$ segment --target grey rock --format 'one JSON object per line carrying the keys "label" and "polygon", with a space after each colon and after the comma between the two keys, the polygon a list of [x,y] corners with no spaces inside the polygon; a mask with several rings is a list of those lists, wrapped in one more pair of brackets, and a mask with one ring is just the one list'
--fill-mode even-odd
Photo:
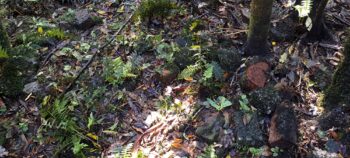
{"label": "grey rock", "polygon": [[40,91],[40,87],[38,82],[36,81],[34,82],[32,82],[25,85],[23,91],[24,92],[28,94],[31,93],[35,93],[39,91]]}
{"label": "grey rock", "polygon": [[225,122],[224,118],[221,114],[217,113],[218,114],[213,114],[213,115],[206,118],[205,123],[197,128],[195,132],[196,134],[197,135],[205,139],[209,142],[213,142],[217,141],[218,137],[223,130],[223,126]]}
{"label": "grey rock", "polygon": [[80,10],[75,13],[75,17],[73,21],[73,26],[74,26],[78,29],[79,29],[83,30],[88,29],[94,26],[98,23],[98,20],[93,16],[91,14],[88,10],[84,9],[82,10]]}
{"label": "grey rock", "polygon": [[236,70],[241,64],[241,60],[242,58],[239,52],[236,48],[233,47],[229,49],[220,49],[217,51],[217,55],[219,60],[219,64],[220,64],[222,68],[228,71],[236,71]]}
{"label": "grey rock", "polygon": [[333,127],[338,128],[342,128],[349,127],[350,125],[350,115],[347,113],[346,113],[344,108],[342,107],[338,107],[326,113],[325,115],[321,116],[321,120],[320,118],[319,124],[322,130],[327,130]]}
{"label": "grey rock", "polygon": [[331,153],[324,150],[320,149],[316,147],[312,152],[310,157],[309,155],[309,158],[340,158],[343,157],[338,154],[336,153]]}
{"label": "grey rock", "polygon": [[251,120],[245,125],[243,121],[244,115],[244,113],[240,111],[234,113],[234,117],[236,138],[237,142],[242,145],[259,147],[265,144],[266,140],[267,140],[265,135],[264,134],[263,127],[264,126],[259,123],[259,117],[257,113],[253,113],[252,116]]}
{"label": "grey rock", "polygon": [[325,145],[326,148],[328,152],[335,153],[336,153],[340,152],[341,148],[341,144],[340,143],[335,141],[332,139],[330,139],[330,141],[329,139]]}
{"label": "grey rock", "polygon": [[250,103],[256,108],[257,108],[260,113],[265,114],[271,114],[275,109],[277,105],[281,103],[282,100],[278,92],[273,89],[275,88],[271,87],[267,87],[265,88],[259,89],[250,93],[248,98]]}

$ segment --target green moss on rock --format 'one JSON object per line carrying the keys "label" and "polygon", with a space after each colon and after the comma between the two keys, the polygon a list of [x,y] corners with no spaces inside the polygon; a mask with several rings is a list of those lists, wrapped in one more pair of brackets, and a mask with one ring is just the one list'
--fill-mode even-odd
{"label": "green moss on rock", "polygon": [[143,0],[137,10],[135,14],[136,16],[134,17],[139,18],[143,21],[148,21],[152,19],[152,18],[159,17],[163,18],[169,15],[171,11],[171,10],[175,8],[174,4],[169,0]]}
{"label": "green moss on rock", "polygon": [[8,50],[6,49],[10,48],[10,44],[8,36],[6,31],[2,25],[2,21],[0,21],[0,45],[3,49]]}
{"label": "green moss on rock", "polygon": [[325,92],[324,102],[325,108],[329,109],[345,104],[350,107],[350,54],[350,37],[346,42],[344,52],[344,58],[342,62],[338,67],[335,72],[333,76],[333,79],[331,84]]}
{"label": "green moss on rock", "polygon": [[236,71],[236,70],[241,64],[241,56],[236,48],[233,48],[229,49],[222,49],[218,50],[217,54],[218,56],[219,62],[222,67],[223,68],[228,71]]}
{"label": "green moss on rock", "polygon": [[9,50],[9,57],[7,61],[1,64],[0,71],[0,94],[8,96],[15,96],[21,93],[24,87],[26,79],[33,74],[34,74],[36,66],[35,62],[37,57],[34,49],[28,46],[24,45],[21,45],[16,47]]}

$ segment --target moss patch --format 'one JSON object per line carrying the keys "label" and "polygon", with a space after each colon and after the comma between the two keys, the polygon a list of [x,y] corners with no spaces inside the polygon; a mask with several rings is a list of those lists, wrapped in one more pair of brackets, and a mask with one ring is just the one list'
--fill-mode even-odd
{"label": "moss patch", "polygon": [[346,42],[344,52],[344,58],[341,64],[337,68],[335,73],[334,73],[332,82],[328,89],[325,91],[324,104],[327,109],[331,109],[332,108],[343,104],[347,104],[347,106],[350,106],[350,77],[350,37]]}
{"label": "moss patch", "polygon": [[0,21],[0,45],[3,49],[8,50],[6,49],[10,48],[10,44],[8,36],[6,31],[2,25],[2,21]]}
{"label": "moss patch", "polygon": [[0,94],[2,94],[8,96],[13,96],[17,95],[21,93],[25,83],[26,79],[30,76],[35,72],[35,63],[32,62],[36,60],[36,54],[34,49],[28,46],[24,45],[21,45],[9,50],[9,54],[8,52],[9,57],[7,61],[1,64],[0,71]]}
{"label": "moss patch", "polygon": [[136,16],[134,17],[139,18],[143,21],[148,21],[154,18],[158,17],[163,18],[169,15],[172,9],[175,9],[175,7],[173,3],[172,4],[170,0],[143,0],[137,10],[135,14]]}

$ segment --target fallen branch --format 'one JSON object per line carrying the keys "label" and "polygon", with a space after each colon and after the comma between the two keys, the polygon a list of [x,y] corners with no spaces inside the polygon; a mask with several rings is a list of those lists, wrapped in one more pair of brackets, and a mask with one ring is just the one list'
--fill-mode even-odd
{"label": "fallen branch", "polygon": [[134,13],[132,13],[127,20],[119,29],[114,36],[110,39],[103,45],[101,47],[92,49],[93,54],[92,56],[82,69],[81,68],[77,75],[67,87],[61,94],[59,97],[60,98],[62,98],[66,93],[72,89],[76,82],[87,68],[90,66],[96,56],[99,54],[100,50],[104,49],[105,48],[109,45],[115,40],[116,36],[120,34],[121,32],[130,21],[131,19],[134,15]]}

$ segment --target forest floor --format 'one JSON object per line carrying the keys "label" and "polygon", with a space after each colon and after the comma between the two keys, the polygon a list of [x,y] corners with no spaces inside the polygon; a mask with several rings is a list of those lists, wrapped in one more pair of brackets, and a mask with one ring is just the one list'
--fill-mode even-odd
{"label": "forest floor", "polygon": [[[273,146],[269,143],[269,135],[272,112],[263,113],[250,104],[259,90],[246,90],[242,79],[250,62],[257,59],[241,56],[246,37],[249,14],[249,1],[231,1],[214,3],[197,1],[179,1],[169,11],[169,15],[154,15],[150,18],[139,19],[135,18],[139,13],[135,11],[140,2],[126,0],[120,3],[109,0],[97,3],[75,4],[61,4],[59,0],[52,3],[37,3],[27,2],[8,9],[6,25],[12,45],[27,44],[35,48],[40,56],[36,62],[38,66],[36,75],[29,79],[22,94],[17,97],[0,97],[0,157],[131,157],[134,153],[138,157],[319,157],[350,157],[350,130],[341,125],[328,128],[320,128],[319,121],[327,115],[339,116],[330,120],[331,124],[344,123],[344,119],[349,118],[350,111],[338,111],[333,115],[320,106],[324,90],[330,83],[335,68],[341,60],[346,29],[350,26],[350,2],[345,0],[330,0],[326,10],[326,23],[337,39],[336,43],[319,42],[309,43],[299,42],[306,30],[292,6],[285,1],[279,1],[274,4],[270,34],[271,53],[268,59],[264,59],[270,68],[267,73],[259,77],[264,89],[274,89],[265,100],[266,107],[275,104],[289,104],[297,119],[287,118],[285,127],[293,131],[293,120],[296,125],[296,140],[287,140],[292,144],[286,148]],[[46,38],[48,31],[57,29],[53,36]],[[237,55],[219,56],[231,51]]]}

